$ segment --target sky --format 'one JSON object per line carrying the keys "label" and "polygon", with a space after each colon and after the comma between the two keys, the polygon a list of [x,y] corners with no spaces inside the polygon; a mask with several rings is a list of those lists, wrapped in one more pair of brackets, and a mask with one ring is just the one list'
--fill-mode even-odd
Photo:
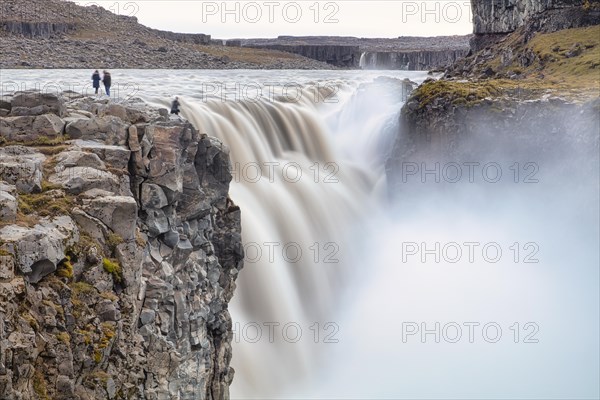
{"label": "sky", "polygon": [[186,0],[139,0],[131,1],[97,0],[93,1],[75,1],[81,5],[99,5],[117,14],[137,17],[140,23],[153,28],[188,33],[204,33],[220,39],[268,37],[276,37],[280,35],[347,36],[394,38],[400,36],[428,36],[461,35],[472,33],[470,0],[413,1],[403,0],[374,1],[364,0],[319,1],[313,0],[216,1]]}

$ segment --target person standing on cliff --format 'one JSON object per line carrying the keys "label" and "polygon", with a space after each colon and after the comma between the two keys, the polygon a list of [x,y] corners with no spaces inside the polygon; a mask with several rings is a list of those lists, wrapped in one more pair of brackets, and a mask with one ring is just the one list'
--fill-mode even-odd
{"label": "person standing on cliff", "polygon": [[92,74],[93,88],[95,89],[95,93],[97,96],[100,87],[100,83],[101,79],[100,74],[98,70],[97,70]]}
{"label": "person standing on cliff", "polygon": [[108,71],[104,70],[103,73],[104,74],[103,77],[102,81],[104,85],[107,96],[111,97],[110,96],[111,78],[111,77],[110,73]]}
{"label": "person standing on cliff", "polygon": [[172,103],[171,108],[171,114],[179,115],[180,111],[180,103],[177,96],[174,100]]}

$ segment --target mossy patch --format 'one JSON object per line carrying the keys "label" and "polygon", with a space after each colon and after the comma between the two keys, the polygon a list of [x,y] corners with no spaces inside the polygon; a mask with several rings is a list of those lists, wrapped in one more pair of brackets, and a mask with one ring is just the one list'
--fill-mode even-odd
{"label": "mossy patch", "polygon": [[426,82],[417,88],[412,94],[412,99],[417,101],[420,109],[432,104],[437,101],[443,99],[445,104],[449,102],[454,105],[460,105],[471,106],[476,104],[488,97],[493,97],[500,94],[500,90],[497,85],[489,81],[479,82],[464,82],[454,81],[439,80]]}
{"label": "mossy patch", "polygon": [[66,258],[61,261],[58,266],[56,272],[58,276],[63,277],[68,279],[72,279],[73,277],[74,271],[70,256],[68,255],[67,254]]}
{"label": "mossy patch", "polygon": [[71,339],[70,335],[66,332],[61,332],[55,335],[58,340],[63,343],[68,344],[70,343],[70,339]]}
{"label": "mossy patch", "polygon": [[18,202],[19,211],[26,215],[30,215],[35,214],[42,217],[65,215],[69,215],[75,204],[74,199],[61,191],[53,191],[31,194],[23,194],[19,195]]}
{"label": "mossy patch", "polygon": [[33,378],[33,389],[36,394],[40,400],[49,400],[50,398],[47,391],[47,383],[43,374],[42,371],[36,369]]}
{"label": "mossy patch", "polygon": [[122,270],[120,265],[116,260],[112,259],[104,258],[103,261],[103,266],[104,270],[112,275],[115,282],[121,282],[122,280]]}
{"label": "mossy patch", "polygon": [[[565,98],[582,101],[600,95],[600,25],[587,27],[566,29],[550,33],[537,32],[532,36],[522,27],[491,48],[491,56],[489,50],[478,53],[472,57],[458,62],[457,67],[459,71],[474,60],[478,59],[471,71],[475,77],[485,80],[505,81],[504,86],[517,85],[528,91],[544,91],[558,92]],[[512,81],[512,85],[505,82]]]}

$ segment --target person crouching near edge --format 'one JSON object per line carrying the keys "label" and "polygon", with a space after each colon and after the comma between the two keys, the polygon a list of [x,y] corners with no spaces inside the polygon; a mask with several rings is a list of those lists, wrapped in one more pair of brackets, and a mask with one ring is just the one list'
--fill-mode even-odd
{"label": "person crouching near edge", "polygon": [[102,81],[104,85],[106,94],[110,97],[111,80],[111,76],[109,72],[105,70],[103,72],[103,77]]}
{"label": "person crouching near edge", "polygon": [[100,83],[101,79],[100,74],[98,70],[95,70],[95,71],[92,76],[93,86],[93,87],[95,90],[95,94],[98,95],[98,92],[100,87]]}
{"label": "person crouching near edge", "polygon": [[172,103],[171,108],[171,114],[179,115],[180,111],[180,103],[177,96],[175,98]]}

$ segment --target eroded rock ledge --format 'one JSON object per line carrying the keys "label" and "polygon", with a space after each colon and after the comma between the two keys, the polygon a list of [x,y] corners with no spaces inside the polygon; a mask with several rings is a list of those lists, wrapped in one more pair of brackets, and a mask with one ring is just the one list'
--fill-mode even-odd
{"label": "eroded rock ledge", "polygon": [[230,165],[228,149],[217,140],[199,132],[185,120],[169,118],[166,110],[151,109],[140,101],[120,105],[69,93],[59,96],[22,91],[0,101],[0,353],[0,399],[226,399],[234,371],[229,366],[231,355],[231,320],[227,307],[235,287],[235,280],[244,263],[240,232],[240,210],[229,200]]}

